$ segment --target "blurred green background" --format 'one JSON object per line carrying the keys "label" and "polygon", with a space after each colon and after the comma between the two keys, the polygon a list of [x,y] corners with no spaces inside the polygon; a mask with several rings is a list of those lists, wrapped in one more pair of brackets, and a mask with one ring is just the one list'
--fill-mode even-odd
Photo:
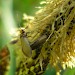
{"label": "blurred green background", "polygon": [[[21,24],[22,22],[23,13],[26,13],[28,15],[34,15],[35,13],[35,11],[39,10],[34,7],[38,7],[40,5],[40,1],[43,1],[41,0],[13,0],[13,11],[12,11],[16,22],[17,24],[16,25],[17,27],[20,23],[20,26],[24,26]],[[5,30],[2,23],[1,18],[2,11],[1,10],[2,9],[1,4],[1,0],[0,0],[0,50],[7,44],[9,36],[8,38],[6,31],[3,30]],[[6,11],[5,10],[5,12],[6,12]],[[17,15],[18,15],[18,16],[17,17]]]}
{"label": "blurred green background", "polygon": [[27,13],[29,15],[34,15],[34,14],[37,9],[34,7],[39,6],[39,2],[43,0],[21,0],[23,1],[19,0],[13,0],[13,6],[14,12],[17,12],[21,14],[23,13]]}
{"label": "blurred green background", "polygon": [[[41,3],[39,2],[43,0],[17,0],[13,0],[13,12],[15,19],[15,20],[19,25],[22,20],[23,14],[24,13],[26,13],[28,15],[33,15],[34,16],[35,15],[35,11],[39,10],[34,7],[37,7],[41,5],[38,3]],[[6,31],[4,31],[4,29],[1,19],[1,13],[2,15],[1,10],[1,2],[0,3],[0,50],[8,43],[8,39],[9,37],[7,35]],[[75,68],[72,69],[68,68],[64,71],[64,70],[61,71],[61,75],[75,75]],[[45,71],[43,75],[56,75],[56,72],[54,68],[51,68],[48,64],[48,69]],[[18,17],[17,19],[17,15],[18,13]],[[1,0],[0,0],[0,1],[1,1]]]}

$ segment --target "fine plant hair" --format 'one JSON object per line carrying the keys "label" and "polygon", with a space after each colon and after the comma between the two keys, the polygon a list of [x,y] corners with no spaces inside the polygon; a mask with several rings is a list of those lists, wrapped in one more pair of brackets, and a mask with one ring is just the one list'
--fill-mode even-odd
{"label": "fine plant hair", "polygon": [[[57,68],[55,69],[61,68],[57,65],[60,64],[63,69],[63,65],[66,65],[71,67],[74,65],[69,65],[68,63],[69,61],[73,62],[72,58],[75,57],[75,53],[74,55],[75,49],[74,50],[75,46],[75,0],[45,0],[45,5],[41,8],[35,13],[34,19],[29,20],[26,24],[25,29],[26,33],[27,31],[27,36],[31,36],[29,37],[28,38],[29,42],[32,43],[36,41],[40,36],[46,35],[47,37],[44,43],[40,45],[38,43],[39,47],[37,47],[32,51],[36,53],[35,55],[33,54],[32,60],[33,64],[29,64],[31,63],[27,62],[26,69],[29,69],[33,65],[34,67],[34,68],[33,72],[38,75],[41,75],[45,70],[47,65],[50,64],[55,67]],[[37,70],[36,72],[35,67],[38,63]],[[23,61],[24,63],[24,60]],[[34,61],[36,62],[33,62]]]}

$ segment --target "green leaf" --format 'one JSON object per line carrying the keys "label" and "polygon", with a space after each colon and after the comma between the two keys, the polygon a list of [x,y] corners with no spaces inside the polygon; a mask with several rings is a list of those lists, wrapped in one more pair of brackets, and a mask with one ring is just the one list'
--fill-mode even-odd
{"label": "green leaf", "polygon": [[75,75],[75,68],[69,69],[71,68],[67,68],[63,74],[64,75]]}
{"label": "green leaf", "polygon": [[56,73],[55,68],[51,67],[49,63],[46,69],[46,70],[43,75],[56,75]]}
{"label": "green leaf", "polygon": [[16,67],[16,57],[15,53],[14,49],[15,51],[14,47],[15,46],[13,46],[9,44],[8,43],[8,47],[10,52],[10,69],[7,75],[15,75]]}

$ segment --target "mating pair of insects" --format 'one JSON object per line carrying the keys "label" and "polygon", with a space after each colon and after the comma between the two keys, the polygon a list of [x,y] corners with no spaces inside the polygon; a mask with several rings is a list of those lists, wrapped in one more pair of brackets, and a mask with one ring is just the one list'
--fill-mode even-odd
{"label": "mating pair of insects", "polygon": [[47,37],[46,35],[43,35],[40,37],[34,42],[30,45],[29,40],[28,42],[27,36],[25,30],[26,29],[22,29],[18,30],[20,31],[20,40],[22,49],[22,53],[23,52],[25,56],[30,57],[32,56],[32,50],[33,50],[42,44],[46,41]]}

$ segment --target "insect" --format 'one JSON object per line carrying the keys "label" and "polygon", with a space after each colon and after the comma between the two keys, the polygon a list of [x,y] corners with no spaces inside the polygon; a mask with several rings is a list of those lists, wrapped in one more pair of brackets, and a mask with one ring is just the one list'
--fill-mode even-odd
{"label": "insect", "polygon": [[[43,35],[36,40],[32,43],[29,43],[28,39],[27,38],[27,33],[26,33],[24,28],[20,28],[19,33],[20,31],[20,35],[18,36],[20,36],[20,40],[22,49],[22,53],[23,52],[25,56],[30,57],[32,57],[32,50],[36,49],[37,48],[41,45],[46,41],[47,37],[46,35]],[[18,40],[19,39],[16,39],[10,42],[11,44],[15,44]]]}
{"label": "insect", "polygon": [[20,29],[20,38],[22,49],[22,50],[25,56],[26,54],[27,57],[31,57],[32,55],[32,50],[30,46],[29,42],[26,36],[26,33],[24,29]]}

